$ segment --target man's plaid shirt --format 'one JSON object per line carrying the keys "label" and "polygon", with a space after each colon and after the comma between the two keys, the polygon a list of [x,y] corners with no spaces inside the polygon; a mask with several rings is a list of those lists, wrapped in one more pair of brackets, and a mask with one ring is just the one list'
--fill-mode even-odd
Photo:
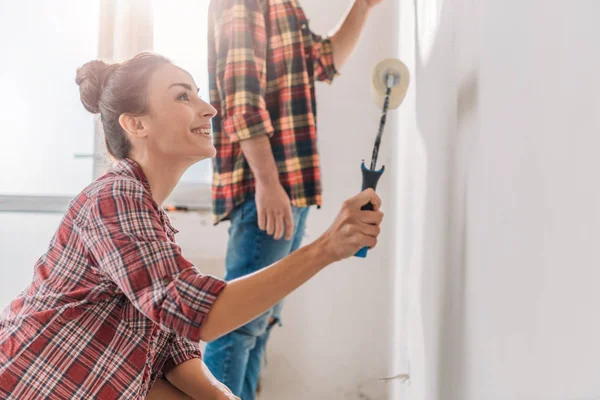
{"label": "man's plaid shirt", "polygon": [[239,141],[265,134],[269,135],[273,153],[279,172],[280,181],[290,197],[292,205],[299,207],[321,204],[320,167],[316,136],[316,109],[314,85],[315,80],[331,82],[336,74],[330,41],[312,33],[305,15],[296,0],[212,0],[209,9],[209,36],[208,49],[210,94],[211,104],[219,111],[213,122],[214,139],[217,155],[214,160],[213,197],[213,210],[215,223],[227,218],[232,210],[254,195],[255,187],[254,177],[240,147]]}

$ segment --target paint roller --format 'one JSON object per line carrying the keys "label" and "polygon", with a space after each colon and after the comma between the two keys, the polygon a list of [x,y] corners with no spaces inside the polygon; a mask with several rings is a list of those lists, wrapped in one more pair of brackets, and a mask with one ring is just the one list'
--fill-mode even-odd
{"label": "paint roller", "polygon": [[[407,91],[410,79],[410,75],[408,69],[404,63],[397,59],[385,59],[377,64],[373,70],[372,81],[372,93],[373,99],[377,106],[382,109],[382,112],[372,154],[370,169],[365,166],[364,159],[361,165],[362,177],[362,191],[371,188],[375,190],[378,182],[385,169],[384,165],[377,171],[377,160],[383,132],[385,125],[388,110],[398,108],[404,99]],[[368,249],[365,247],[358,251],[355,256],[364,258],[367,254]],[[373,210],[373,205],[369,203],[360,208],[363,210]]]}

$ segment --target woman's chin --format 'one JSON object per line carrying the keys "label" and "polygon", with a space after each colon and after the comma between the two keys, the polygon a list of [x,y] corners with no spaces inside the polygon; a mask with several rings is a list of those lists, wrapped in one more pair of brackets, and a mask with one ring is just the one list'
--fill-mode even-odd
{"label": "woman's chin", "polygon": [[214,146],[210,146],[210,147],[203,148],[198,151],[195,155],[195,158],[197,158],[197,162],[207,159],[214,158],[216,155],[216,150]]}
{"label": "woman's chin", "polygon": [[215,147],[213,146],[211,146],[209,150],[208,148],[207,151],[206,156],[202,159],[214,158],[216,155],[217,151]]}

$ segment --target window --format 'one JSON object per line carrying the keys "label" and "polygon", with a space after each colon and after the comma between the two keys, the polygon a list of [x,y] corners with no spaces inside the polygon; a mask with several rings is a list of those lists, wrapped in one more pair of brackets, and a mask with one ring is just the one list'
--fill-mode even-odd
{"label": "window", "polygon": [[[209,0],[180,0],[176,1],[162,0],[153,0],[154,12],[154,51],[167,57],[176,64],[191,73],[200,91],[200,96],[207,102],[209,97],[207,63],[207,20]],[[191,167],[183,176],[180,183],[166,203],[177,205],[201,207],[204,203],[210,206],[210,184],[212,180],[212,167],[211,160],[204,160]]]}
{"label": "window", "polygon": [[[76,67],[98,55],[99,11],[100,1],[59,0],[55,1],[0,2],[0,48],[2,52],[2,62],[0,66],[0,85],[3,91],[0,101],[0,195],[8,195],[22,203],[26,198],[43,199],[58,199],[69,198],[76,194],[89,183],[93,175],[93,157],[81,157],[93,153],[94,129],[94,117],[81,106],[78,89],[74,82]],[[0,207],[8,202],[5,196],[0,202]]]}
{"label": "window", "polygon": [[[151,49],[166,56],[192,74],[204,99],[208,99],[207,48],[207,13],[209,0],[131,0],[127,1],[105,0],[58,0],[0,2],[0,45],[3,61],[0,65],[0,84],[3,89],[0,105],[1,146],[0,151],[0,211],[63,211],[72,197],[93,180],[103,170],[104,142],[95,135],[95,118],[81,106],[78,89],[74,82],[76,67],[95,58],[122,60],[142,51]],[[211,160],[206,160],[195,165],[187,171],[169,199],[168,204],[203,209],[210,208]]]}

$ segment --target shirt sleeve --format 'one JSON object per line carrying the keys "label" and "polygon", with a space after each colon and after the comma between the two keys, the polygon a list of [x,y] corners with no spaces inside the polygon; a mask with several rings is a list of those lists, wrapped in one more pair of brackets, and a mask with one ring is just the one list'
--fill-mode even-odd
{"label": "shirt sleeve", "polygon": [[164,330],[197,342],[200,338],[200,328],[218,295],[224,288],[226,283],[216,278],[204,275],[182,256],[180,247],[168,239],[164,226],[155,203],[148,192],[137,182],[120,180],[108,185],[99,193],[92,205],[82,235],[91,257],[98,267],[99,272],[115,283],[135,307]]}
{"label": "shirt sleeve", "polygon": [[314,75],[316,80],[331,83],[338,74],[334,64],[332,44],[330,38],[324,38],[316,34],[312,33],[313,42],[312,51],[312,57],[314,65]]}
{"label": "shirt sleeve", "polygon": [[216,68],[217,88],[222,108],[222,128],[232,142],[236,142],[265,134],[271,136],[274,131],[265,100],[267,59],[267,38],[264,11],[260,0],[222,0],[216,15],[216,23],[212,24],[215,42],[217,63]]}
{"label": "shirt sleeve", "polygon": [[200,344],[199,342],[193,342],[186,338],[180,336],[176,336],[170,348],[170,352],[169,357],[163,368],[163,375],[168,373],[173,368],[185,362],[195,358],[202,359],[202,354]]}

